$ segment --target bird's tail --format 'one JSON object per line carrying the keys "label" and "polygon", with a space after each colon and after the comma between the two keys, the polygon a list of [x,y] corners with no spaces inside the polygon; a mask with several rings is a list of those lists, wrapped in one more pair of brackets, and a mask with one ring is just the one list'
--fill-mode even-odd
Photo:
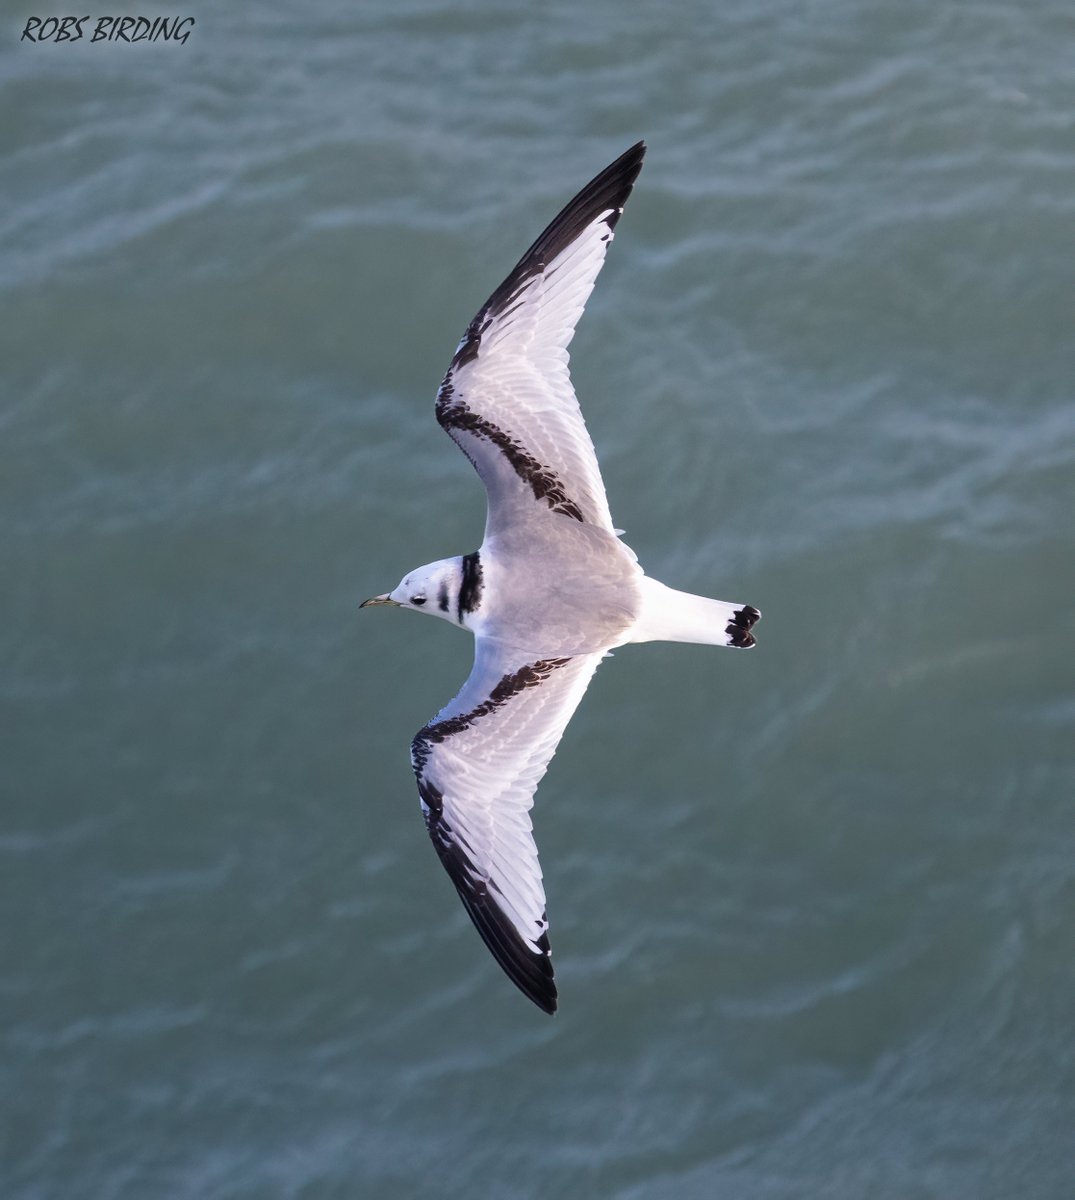
{"label": "bird's tail", "polygon": [[636,642],[659,640],[749,648],[756,644],[751,629],[761,616],[760,611],[752,606],[715,600],[672,589],[644,575],[641,580],[642,606],[630,639]]}

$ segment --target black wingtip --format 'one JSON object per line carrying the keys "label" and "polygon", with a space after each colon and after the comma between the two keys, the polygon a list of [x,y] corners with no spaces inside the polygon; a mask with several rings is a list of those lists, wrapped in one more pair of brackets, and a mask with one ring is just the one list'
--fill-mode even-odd
{"label": "black wingtip", "polygon": [[591,182],[590,187],[597,183],[603,176],[611,176],[622,172],[631,174],[631,182],[633,183],[640,171],[647,148],[647,144],[644,139],[638,141],[623,153]]}
{"label": "black wingtip", "polygon": [[610,232],[614,229],[641,170],[646,149],[645,141],[639,141],[597,175],[569,201],[522,256],[503,284],[495,291],[479,315],[496,310],[500,304],[515,293],[523,280],[541,269],[579,236],[581,232],[603,212],[609,211],[607,222]]}
{"label": "black wingtip", "polygon": [[611,228],[616,223],[641,171],[647,145],[641,139],[590,180],[562,209],[522,257],[515,271],[527,264],[551,259],[600,213],[608,209],[614,210],[608,220]]}
{"label": "black wingtip", "polygon": [[537,954],[521,939],[508,919],[488,894],[476,894],[456,880],[456,885],[467,912],[486,945],[501,968],[518,989],[549,1016],[556,1012],[558,998],[547,933],[537,941]]}
{"label": "black wingtip", "polygon": [[641,171],[646,150],[645,141],[639,141],[622,154],[580,190],[549,225],[523,258],[522,263],[534,256],[543,259],[551,258],[603,210],[613,209],[607,220],[610,230],[615,227]]}
{"label": "black wingtip", "polygon": [[412,755],[427,828],[434,846],[472,921],[492,955],[513,983],[542,1010],[552,1015],[557,1009],[557,992],[547,932],[543,932],[532,946],[523,938],[497,902],[495,887],[486,882],[475,869],[463,844],[443,822],[443,793],[422,773],[421,762],[429,747],[421,741],[421,732],[412,745]]}
{"label": "black wingtip", "polygon": [[490,319],[516,298],[520,289],[528,279],[539,273],[604,212],[608,230],[605,240],[610,238],[641,170],[647,144],[641,139],[596,176],[569,201],[522,256],[502,283],[492,294],[470,323],[456,351],[448,374],[438,395],[438,421],[448,406],[444,388],[450,388],[451,372],[477,358],[482,335]]}

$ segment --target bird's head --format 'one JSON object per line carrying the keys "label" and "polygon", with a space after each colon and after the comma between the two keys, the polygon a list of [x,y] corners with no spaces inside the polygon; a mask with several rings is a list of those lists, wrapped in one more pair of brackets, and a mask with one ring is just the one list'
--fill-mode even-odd
{"label": "bird's head", "polygon": [[432,563],[409,572],[392,591],[366,600],[359,606],[391,605],[409,608],[444,618],[456,623],[458,619],[458,601],[462,578],[462,560],[457,557]]}

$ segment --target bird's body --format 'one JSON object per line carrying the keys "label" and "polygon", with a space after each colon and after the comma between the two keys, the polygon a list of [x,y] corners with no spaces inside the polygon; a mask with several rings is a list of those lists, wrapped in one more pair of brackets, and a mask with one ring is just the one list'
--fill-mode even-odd
{"label": "bird's body", "polygon": [[500,640],[556,654],[578,654],[603,650],[620,642],[637,617],[640,601],[638,566],[613,534],[567,517],[553,515],[547,519],[516,527],[487,540],[478,553],[489,596],[483,633]]}
{"label": "bird's body", "polygon": [[640,142],[593,180],[558,215],[469,325],[437,395],[437,419],[475,466],[489,494],[485,537],[478,551],[415,569],[392,591],[365,603],[397,604],[436,615],[475,635],[475,666],[459,694],[415,736],[411,757],[429,833],[476,926],[504,970],[535,1003],[552,1013],[556,1003],[541,875],[529,817],[533,793],[599,662],[613,648],[633,641],[666,640],[749,647],[758,609],[678,592],[648,577],[614,528],[596,458],[568,377],[567,347],[642,162],[645,146]]}

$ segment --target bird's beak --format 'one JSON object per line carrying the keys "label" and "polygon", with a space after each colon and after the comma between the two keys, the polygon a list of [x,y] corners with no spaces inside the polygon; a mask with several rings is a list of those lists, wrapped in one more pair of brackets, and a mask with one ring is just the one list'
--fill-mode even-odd
{"label": "bird's beak", "polygon": [[360,604],[359,608],[364,608],[368,606],[381,605],[391,605],[398,606],[398,602],[391,599],[390,594],[385,594],[379,595],[366,600]]}

